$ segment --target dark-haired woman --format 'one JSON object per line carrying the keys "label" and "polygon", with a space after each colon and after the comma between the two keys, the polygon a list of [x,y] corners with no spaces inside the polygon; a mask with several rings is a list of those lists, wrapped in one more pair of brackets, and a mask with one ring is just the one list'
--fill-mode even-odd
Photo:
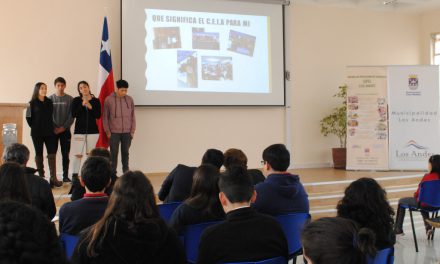
{"label": "dark-haired woman", "polygon": [[96,122],[101,116],[101,108],[100,101],[91,93],[89,85],[86,81],[79,81],[77,88],[79,95],[73,99],[71,111],[72,117],[75,118],[75,128],[72,140],[71,152],[73,156],[72,181],[74,186],[79,185],[78,176],[78,172],[80,171],[81,159],[91,151],[95,146],[99,136],[99,131]]}
{"label": "dark-haired woman", "polygon": [[118,179],[115,185],[107,207],[102,218],[93,226],[82,235],[72,257],[72,263],[100,263],[104,264],[121,263],[177,263],[186,263],[185,255],[181,244],[175,232],[168,228],[165,222],[160,218],[155,201],[154,191],[150,182],[141,171],[128,171]]}
{"label": "dark-haired woman", "polygon": [[[416,207],[418,206],[418,201],[420,189],[420,186],[422,182],[438,180],[440,179],[440,155],[432,155],[429,159],[428,167],[429,173],[424,175],[424,176],[419,184],[418,188],[413,197],[407,197],[399,199],[395,226],[394,230],[396,235],[404,234],[402,229],[405,213],[405,208],[402,207],[402,205],[408,205]],[[430,237],[432,233],[432,229],[430,225],[426,221],[427,218],[429,218],[429,213],[425,211],[420,211],[423,218],[426,232],[427,236]],[[421,206],[424,207],[423,203]]]}
{"label": "dark-haired woman", "polygon": [[190,197],[183,202],[179,207],[177,207],[172,216],[169,224],[176,232],[180,233],[184,227],[184,226],[194,224],[212,221],[216,221],[224,219],[225,215],[218,196],[219,192],[218,184],[219,174],[218,168],[209,164],[203,164],[197,168],[194,174],[192,187]]}
{"label": "dark-haired woman", "polygon": [[24,168],[17,163],[13,162],[4,162],[0,167],[0,201],[14,201],[23,203],[27,204],[31,204],[31,197],[29,193],[25,176]]}
{"label": "dark-haired woman", "polygon": [[35,150],[35,161],[39,175],[44,178],[45,176],[44,167],[43,150],[44,144],[46,147],[47,155],[50,173],[50,182],[51,186],[61,187],[63,183],[56,178],[56,151],[57,145],[56,137],[54,133],[53,116],[53,102],[46,96],[47,92],[47,85],[41,82],[35,84],[32,97],[29,103],[29,107],[27,108],[26,117],[27,122],[31,129],[31,135]]}
{"label": "dark-haired woman", "polygon": [[22,203],[14,202],[0,202],[0,243],[1,247],[0,254],[0,263],[22,263],[45,264],[60,264],[67,263],[56,232],[55,226],[40,211]]}
{"label": "dark-haired woman", "polygon": [[301,239],[303,247],[303,254],[308,264],[322,264],[333,263],[356,264],[363,264],[367,263],[367,256],[375,256],[377,252],[375,245],[375,235],[373,231],[367,228],[363,228],[359,229],[356,223],[349,219],[336,217],[334,218],[321,218],[307,225],[303,230],[301,235]]}
{"label": "dark-haired woman", "polygon": [[393,218],[394,212],[387,199],[385,190],[373,179],[369,178],[361,178],[351,183],[346,189],[344,197],[337,205],[337,213],[339,217],[348,218],[358,223],[362,227],[369,228],[375,232],[376,236],[376,248],[379,250],[386,248],[391,247],[395,244],[395,236],[393,230]]}

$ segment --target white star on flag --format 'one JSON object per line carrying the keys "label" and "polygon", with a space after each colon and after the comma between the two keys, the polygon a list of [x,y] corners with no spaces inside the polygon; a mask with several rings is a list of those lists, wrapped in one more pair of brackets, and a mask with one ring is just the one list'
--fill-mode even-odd
{"label": "white star on flag", "polygon": [[110,44],[108,40],[107,41],[103,41],[102,39],[101,43],[102,41],[101,47],[102,45],[101,52],[103,51],[106,51],[110,57]]}

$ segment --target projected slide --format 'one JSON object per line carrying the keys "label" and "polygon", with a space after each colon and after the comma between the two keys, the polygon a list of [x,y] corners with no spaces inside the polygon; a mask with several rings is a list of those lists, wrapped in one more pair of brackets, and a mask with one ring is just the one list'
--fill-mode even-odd
{"label": "projected slide", "polygon": [[145,23],[146,36],[145,41],[146,52],[145,57],[146,68],[145,72],[146,84],[145,91],[215,92],[228,93],[255,93],[260,94],[271,93],[270,68],[269,18],[265,16],[257,16],[234,14],[181,11],[158,9],[145,9],[146,18]]}

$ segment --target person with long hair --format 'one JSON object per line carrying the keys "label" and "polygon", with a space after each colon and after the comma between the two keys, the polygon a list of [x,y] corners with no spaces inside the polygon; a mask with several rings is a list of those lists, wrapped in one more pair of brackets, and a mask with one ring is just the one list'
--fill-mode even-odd
{"label": "person with long hair", "polygon": [[128,171],[118,179],[115,185],[107,207],[102,218],[82,235],[73,253],[72,263],[100,263],[104,264],[121,263],[187,263],[183,248],[175,232],[168,227],[164,221],[160,218],[152,185],[141,171]]}
{"label": "person with long hair", "polygon": [[303,255],[308,264],[325,264],[329,263],[358,264],[367,264],[367,256],[374,257],[377,252],[375,245],[375,234],[371,229],[365,228],[359,228],[355,222],[349,219],[337,217],[331,218],[322,218],[312,222],[305,226],[301,235],[301,240],[303,248]]}
{"label": "person with long hair", "polygon": [[[420,188],[422,182],[438,180],[440,179],[440,155],[432,155],[428,161],[428,167],[429,173],[425,174],[420,183],[417,190],[412,197],[406,197],[399,199],[395,225],[394,229],[395,235],[403,235],[403,223],[405,215],[405,208],[401,205],[408,205],[416,207],[418,206],[418,200],[419,196]],[[429,213],[425,211],[420,211],[423,218],[426,232],[428,239],[432,234],[432,228],[426,220],[429,218]],[[421,204],[421,207],[424,207],[426,205]]]}
{"label": "person with long hair", "polygon": [[197,168],[194,175],[192,188],[190,197],[183,202],[173,213],[169,224],[176,232],[180,233],[184,226],[203,222],[216,221],[223,219],[225,215],[218,197],[219,192],[218,183],[220,173],[217,167],[209,164],[203,164]]}
{"label": "person with long hair", "polygon": [[75,124],[74,135],[72,139],[71,152],[73,156],[72,180],[73,184],[78,184],[78,174],[80,170],[82,158],[90,152],[95,146],[99,136],[99,131],[96,122],[101,116],[101,108],[100,101],[91,93],[89,85],[86,81],[80,81],[77,86],[79,96],[75,97],[72,102],[71,113],[73,118],[75,118]]}
{"label": "person with long hair", "polygon": [[31,205],[31,197],[29,193],[25,176],[24,170],[18,163],[14,162],[4,162],[0,167],[0,201],[15,201]]}
{"label": "person with long hair", "polygon": [[65,264],[67,261],[53,223],[38,210],[22,203],[14,202],[0,202],[0,243],[1,247],[0,254],[0,262],[13,264],[18,263],[48,264]]}
{"label": "person with long hair", "polygon": [[345,194],[341,201],[337,204],[337,216],[350,219],[358,223],[362,227],[367,227],[374,231],[376,235],[376,246],[378,250],[391,247],[395,244],[395,236],[393,230],[393,226],[394,222],[393,218],[394,212],[389,203],[386,196],[386,192],[374,179],[368,178],[360,178],[349,185],[345,190]]}
{"label": "person with long hair", "polygon": [[47,87],[45,83],[41,82],[37,82],[34,87],[33,94],[26,112],[26,119],[28,124],[31,129],[31,136],[35,150],[35,161],[40,178],[41,177],[45,178],[43,151],[44,144],[46,147],[47,155],[50,173],[50,185],[53,186],[58,187],[62,186],[62,182],[57,180],[56,171],[56,137],[54,133],[53,114],[53,103],[47,96]]}

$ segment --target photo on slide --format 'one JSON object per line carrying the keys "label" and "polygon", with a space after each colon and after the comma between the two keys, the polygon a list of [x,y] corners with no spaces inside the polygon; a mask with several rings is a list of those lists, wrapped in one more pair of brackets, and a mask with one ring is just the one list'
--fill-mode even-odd
{"label": "photo on slide", "polygon": [[180,28],[178,27],[155,27],[154,30],[153,48],[156,49],[174,49],[181,48],[181,43]]}
{"label": "photo on slide", "polygon": [[204,28],[192,28],[192,45],[193,49],[219,50],[220,48],[220,34],[217,32],[206,32],[205,33]]}
{"label": "photo on slide", "polygon": [[239,32],[238,31],[230,30],[229,37],[229,45],[228,50],[234,52],[252,57],[254,52],[256,37],[254,36]]}
{"label": "photo on slide", "polygon": [[195,51],[177,50],[177,77],[178,87],[187,88],[197,88],[198,84],[197,52]]}
{"label": "photo on slide", "polygon": [[212,56],[202,56],[202,80],[215,80],[219,81],[228,80],[233,80],[233,70],[232,57]]}

